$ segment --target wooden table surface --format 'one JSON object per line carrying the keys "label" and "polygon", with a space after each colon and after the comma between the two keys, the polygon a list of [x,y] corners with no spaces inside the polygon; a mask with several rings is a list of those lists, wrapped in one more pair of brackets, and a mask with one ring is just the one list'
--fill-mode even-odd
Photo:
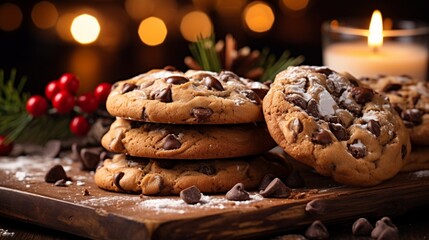
{"label": "wooden table surface", "polygon": [[[204,231],[213,234],[212,240],[223,236],[229,239],[281,239],[280,236],[295,234],[303,235],[305,230],[314,219],[320,219],[325,223],[332,239],[371,239],[367,237],[352,237],[351,226],[358,217],[366,217],[373,224],[383,216],[389,216],[398,227],[401,239],[429,239],[429,171],[402,173],[393,179],[372,188],[352,188],[336,184],[328,178],[322,177],[307,169],[300,169],[307,184],[306,189],[296,189],[294,193],[306,193],[303,198],[291,199],[260,199],[244,204],[226,203],[222,196],[207,196],[216,203],[193,207],[179,204],[181,200],[176,197],[161,198],[176,206],[160,206],[174,212],[161,212],[159,206],[143,205],[147,201],[158,200],[150,197],[142,199],[135,195],[122,194],[103,191],[95,186],[92,179],[92,173],[80,170],[76,163],[62,159],[58,160],[26,157],[17,159],[9,158],[0,158],[0,239],[84,239],[84,237],[102,239],[116,239],[122,236],[136,238],[140,236],[126,231],[140,230],[141,227],[148,229],[144,234],[152,239],[170,239],[170,236],[180,240],[182,236],[190,236],[199,239],[204,238]],[[56,187],[43,181],[43,176],[51,166],[59,163],[65,166],[68,175],[74,178],[73,185],[66,187]],[[303,211],[307,203],[313,199],[323,200],[325,212],[315,216]],[[89,189],[90,196],[83,196],[82,192],[84,188]],[[109,204],[96,202],[102,198],[107,199]],[[113,225],[104,228],[105,224]],[[252,197],[258,195],[253,192]],[[239,228],[238,233],[233,232]]]}

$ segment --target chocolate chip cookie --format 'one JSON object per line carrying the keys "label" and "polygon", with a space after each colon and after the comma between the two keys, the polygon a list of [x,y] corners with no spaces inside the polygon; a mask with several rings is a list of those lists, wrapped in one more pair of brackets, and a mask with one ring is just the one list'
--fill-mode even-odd
{"label": "chocolate chip cookie", "polygon": [[411,148],[408,132],[402,121],[385,96],[378,93],[369,88],[361,86],[357,80],[349,76],[341,74],[325,67],[301,66],[290,67],[276,76],[275,80],[263,101],[263,109],[268,128],[274,140],[290,155],[297,160],[311,166],[322,175],[331,176],[339,183],[360,186],[369,186],[377,184],[396,175],[408,158]]}
{"label": "chocolate chip cookie", "polygon": [[227,158],[245,156],[259,154],[269,150],[276,146],[268,131],[265,122],[244,124],[216,125],[187,125],[150,123],[134,121],[119,118],[110,126],[110,130],[103,137],[101,143],[108,151],[124,154],[137,157],[179,159],[196,159]]}
{"label": "chocolate chip cookie", "polygon": [[268,89],[266,85],[239,77],[234,73],[225,71],[220,73],[190,70],[184,73],[178,71],[160,70],[153,70],[127,80],[120,81],[115,84],[106,102],[107,111],[114,116],[148,122],[183,124],[226,124],[247,123],[263,121],[261,100]]}
{"label": "chocolate chip cookie", "polygon": [[389,98],[394,108],[399,114],[403,120],[410,134],[411,143],[418,145],[429,145],[429,82],[425,82],[417,80],[405,75],[401,76],[388,76],[380,75],[372,78],[361,78],[360,81],[377,91],[385,93]]}
{"label": "chocolate chip cookie", "polygon": [[178,195],[180,191],[194,185],[203,193],[223,193],[229,191],[236,183],[242,183],[248,189],[253,189],[257,187],[264,176],[268,173],[283,177],[287,176],[291,171],[290,166],[286,165],[282,156],[270,153],[244,158],[235,158],[226,160],[188,161],[184,161],[180,162],[167,160],[142,158],[135,158],[127,157],[122,154],[116,154],[110,159],[105,160],[102,167],[98,168],[95,173],[95,182],[100,188],[112,191],[132,193],[141,193],[145,195]]}

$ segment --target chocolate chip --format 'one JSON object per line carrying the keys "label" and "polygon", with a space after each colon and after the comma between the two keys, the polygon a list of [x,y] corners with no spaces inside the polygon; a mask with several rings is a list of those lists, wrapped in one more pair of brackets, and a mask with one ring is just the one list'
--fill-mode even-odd
{"label": "chocolate chip", "polygon": [[190,114],[196,118],[199,122],[206,120],[213,114],[213,110],[209,109],[211,108],[196,107],[192,109]]}
{"label": "chocolate chip", "polygon": [[417,104],[421,97],[421,94],[417,94],[413,96],[412,97],[412,102],[414,106]]}
{"label": "chocolate chip", "polygon": [[45,145],[43,151],[43,156],[53,158],[58,157],[59,154],[61,150],[61,141],[57,140],[49,140]]}
{"label": "chocolate chip", "polygon": [[216,170],[213,166],[209,165],[200,165],[197,171],[202,173],[206,175],[212,175],[216,174]]}
{"label": "chocolate chip", "polygon": [[326,209],[325,202],[322,200],[318,199],[314,199],[307,203],[305,207],[305,211],[311,214],[315,214],[320,215],[324,214]]}
{"label": "chocolate chip", "polygon": [[373,229],[371,233],[371,237],[379,240],[383,239],[387,239],[394,240],[399,239],[399,235],[397,227],[394,225],[389,217],[383,217],[383,218],[377,221],[376,224],[375,228]]}
{"label": "chocolate chip", "polygon": [[367,124],[367,129],[377,137],[379,137],[381,132],[380,127],[381,129],[379,122],[374,120],[369,120]]}
{"label": "chocolate chip", "polygon": [[308,109],[307,108],[307,101],[302,98],[302,97],[295,95],[288,95],[286,98],[287,101],[294,104],[294,105],[299,107],[304,110]]}
{"label": "chocolate chip", "polygon": [[319,68],[318,68],[315,70],[316,72],[324,74],[326,76],[328,76],[334,72],[330,69],[325,67],[321,67]]}
{"label": "chocolate chip", "polygon": [[412,125],[418,125],[422,123],[423,111],[422,111],[418,109],[407,109],[403,111],[402,110],[401,116],[403,120],[408,121],[412,123],[414,124]]}
{"label": "chocolate chip", "polygon": [[359,218],[353,223],[352,228],[352,234],[355,235],[366,236],[370,236],[374,228],[368,220],[364,218]]}
{"label": "chocolate chip", "polygon": [[263,99],[266,95],[268,93],[268,89],[258,88],[252,88],[251,90],[256,93],[259,98],[259,99]]}
{"label": "chocolate chip", "polygon": [[346,109],[353,114],[357,116],[359,116],[363,113],[361,113],[362,107],[358,104],[354,103],[350,101],[348,102],[341,102],[340,105],[344,108]]}
{"label": "chocolate chip", "polygon": [[245,201],[250,199],[249,193],[248,192],[244,190],[244,186],[242,183],[238,183],[232,187],[225,195],[226,199],[233,201]]}
{"label": "chocolate chip", "polygon": [[320,114],[318,108],[318,104],[316,100],[312,99],[310,99],[307,105],[307,111],[309,114],[310,115],[316,118],[320,118]]}
{"label": "chocolate chip", "polygon": [[135,84],[129,83],[125,83],[122,87],[121,93],[124,94],[133,90],[137,88],[137,85]]}
{"label": "chocolate chip", "polygon": [[167,71],[176,71],[177,70],[175,66],[168,65],[163,68],[163,69]]}
{"label": "chocolate chip", "polygon": [[341,124],[337,124],[329,123],[329,127],[331,131],[339,141],[344,141],[349,139],[350,137],[346,130]]}
{"label": "chocolate chip", "polygon": [[160,100],[158,101],[168,103],[172,102],[172,94],[171,87],[168,87],[164,88],[155,92],[153,95],[153,99],[156,100]]}
{"label": "chocolate chip", "polygon": [[100,155],[102,151],[103,153],[103,148],[99,147],[96,147],[92,148],[82,148],[80,152],[81,158],[81,165],[83,170],[87,170],[91,171],[95,170],[98,165],[100,161]]}
{"label": "chocolate chip", "polygon": [[374,93],[372,89],[363,87],[355,87],[351,89],[351,94],[357,103],[361,104],[365,104],[367,102],[371,101],[374,95]]}
{"label": "chocolate chip", "polygon": [[222,71],[219,75],[219,79],[224,82],[228,82],[231,79],[239,79],[239,78],[235,73],[228,71]]}
{"label": "chocolate chip", "polygon": [[270,198],[268,197],[275,198],[285,198],[289,197],[292,190],[283,183],[279,178],[276,178],[272,180],[265,189],[260,191],[260,195],[261,195],[266,198]]}
{"label": "chocolate chip", "polygon": [[50,183],[54,183],[57,181],[62,179],[67,180],[68,178],[64,169],[62,166],[63,165],[55,165],[46,173],[45,178],[45,182]]}
{"label": "chocolate chip", "polygon": [[176,137],[174,134],[168,134],[165,138],[164,143],[162,147],[162,148],[166,150],[170,150],[177,149],[181,147],[181,143]]}
{"label": "chocolate chip", "polygon": [[329,92],[333,95],[337,97],[341,96],[341,95],[345,90],[345,88],[344,88],[339,84],[337,79],[332,79],[330,78],[326,80],[326,87],[328,91]]}
{"label": "chocolate chip", "polygon": [[185,203],[190,204],[195,204],[199,202],[201,198],[201,193],[199,189],[194,185],[192,186],[187,188],[180,191],[180,197]]}
{"label": "chocolate chip", "polygon": [[251,90],[242,90],[244,91],[239,92],[243,95],[250,100],[251,100],[252,103],[259,105],[261,101],[259,97],[256,93]]}
{"label": "chocolate chip", "polygon": [[286,178],[285,183],[288,187],[293,188],[300,188],[305,187],[305,182],[303,178],[301,176],[299,171],[292,171],[292,173]]}
{"label": "chocolate chip", "polygon": [[353,143],[355,144],[350,144],[348,147],[349,152],[351,153],[353,157],[357,158],[361,158],[365,157],[366,153],[366,147],[361,143]]}
{"label": "chocolate chip", "polygon": [[397,104],[393,104],[392,102],[392,106],[399,115],[401,115],[402,111],[401,107]]}
{"label": "chocolate chip", "polygon": [[210,90],[214,90],[223,91],[224,89],[220,81],[213,77],[209,75],[206,75],[203,80],[203,84]]}
{"label": "chocolate chip", "polygon": [[54,186],[62,187],[66,187],[67,185],[66,184],[66,180],[64,179],[59,179],[61,180],[57,180],[54,184]]}
{"label": "chocolate chip", "polygon": [[320,144],[324,145],[332,143],[332,139],[328,131],[322,130],[319,132],[315,133],[315,135],[312,140],[318,144]]}
{"label": "chocolate chip", "polygon": [[404,160],[407,154],[407,146],[406,145],[402,145],[401,150],[401,154],[402,160]]}
{"label": "chocolate chip", "polygon": [[276,178],[276,176],[272,174],[266,174],[261,181],[259,185],[258,190],[264,190],[269,184],[272,180]]}
{"label": "chocolate chip", "polygon": [[397,83],[389,83],[381,90],[384,92],[396,91],[400,89],[401,89],[402,85]]}
{"label": "chocolate chip", "polygon": [[162,168],[167,169],[171,169],[175,166],[177,161],[173,160],[163,159],[161,160],[157,160],[157,164]]}
{"label": "chocolate chip", "polygon": [[124,191],[125,190],[121,187],[120,182],[121,178],[122,179],[125,174],[124,172],[118,172],[120,173],[115,173],[113,177],[114,181],[114,185],[119,188],[119,189]]}
{"label": "chocolate chip", "polygon": [[89,190],[85,188],[82,193],[84,197],[85,196],[89,196],[90,194]]}
{"label": "chocolate chip", "polygon": [[320,220],[316,220],[306,229],[305,234],[305,236],[309,239],[318,239],[320,240],[325,239],[329,239],[329,234],[326,227],[325,226]]}
{"label": "chocolate chip", "polygon": [[189,79],[185,77],[179,76],[171,76],[166,79],[166,83],[170,84],[179,85],[184,83],[189,82]]}

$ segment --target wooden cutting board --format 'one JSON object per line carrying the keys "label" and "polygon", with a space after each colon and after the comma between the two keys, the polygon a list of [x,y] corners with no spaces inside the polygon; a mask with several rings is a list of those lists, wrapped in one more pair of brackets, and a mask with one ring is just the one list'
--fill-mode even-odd
{"label": "wooden cutting board", "polygon": [[[251,191],[251,200],[243,202],[227,201],[223,195],[203,196],[201,203],[194,205],[187,205],[179,197],[142,197],[135,195],[108,192],[100,189],[93,183],[93,173],[80,170],[80,164],[67,159],[48,159],[36,156],[12,158],[0,158],[0,214],[54,229],[90,238],[103,239],[228,239],[259,237],[282,233],[307,226],[317,219],[329,224],[337,223],[362,217],[374,217],[400,214],[412,208],[425,205],[429,202],[429,171],[402,173],[380,185],[369,188],[355,188],[339,185],[303,166],[296,165],[306,182],[306,188],[294,189],[291,199],[265,199],[256,193]],[[62,164],[73,181],[71,185],[66,187],[57,187],[52,184],[44,182],[44,175],[55,164]],[[307,203],[313,200],[317,201],[318,210],[311,212],[304,211]],[[90,195],[84,195],[85,189]]]}

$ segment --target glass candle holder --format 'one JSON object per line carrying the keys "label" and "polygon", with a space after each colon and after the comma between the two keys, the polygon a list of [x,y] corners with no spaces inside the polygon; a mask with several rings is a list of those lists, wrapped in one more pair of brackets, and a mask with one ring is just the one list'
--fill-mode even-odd
{"label": "glass candle holder", "polygon": [[429,26],[424,23],[412,21],[384,21],[383,25],[385,30],[382,31],[382,45],[375,47],[368,44],[369,28],[368,30],[369,22],[354,20],[342,21],[332,20],[324,22],[322,26],[323,60],[323,64],[339,72],[347,72],[356,77],[368,77],[380,75],[407,75],[420,80],[427,80],[428,62]]}

